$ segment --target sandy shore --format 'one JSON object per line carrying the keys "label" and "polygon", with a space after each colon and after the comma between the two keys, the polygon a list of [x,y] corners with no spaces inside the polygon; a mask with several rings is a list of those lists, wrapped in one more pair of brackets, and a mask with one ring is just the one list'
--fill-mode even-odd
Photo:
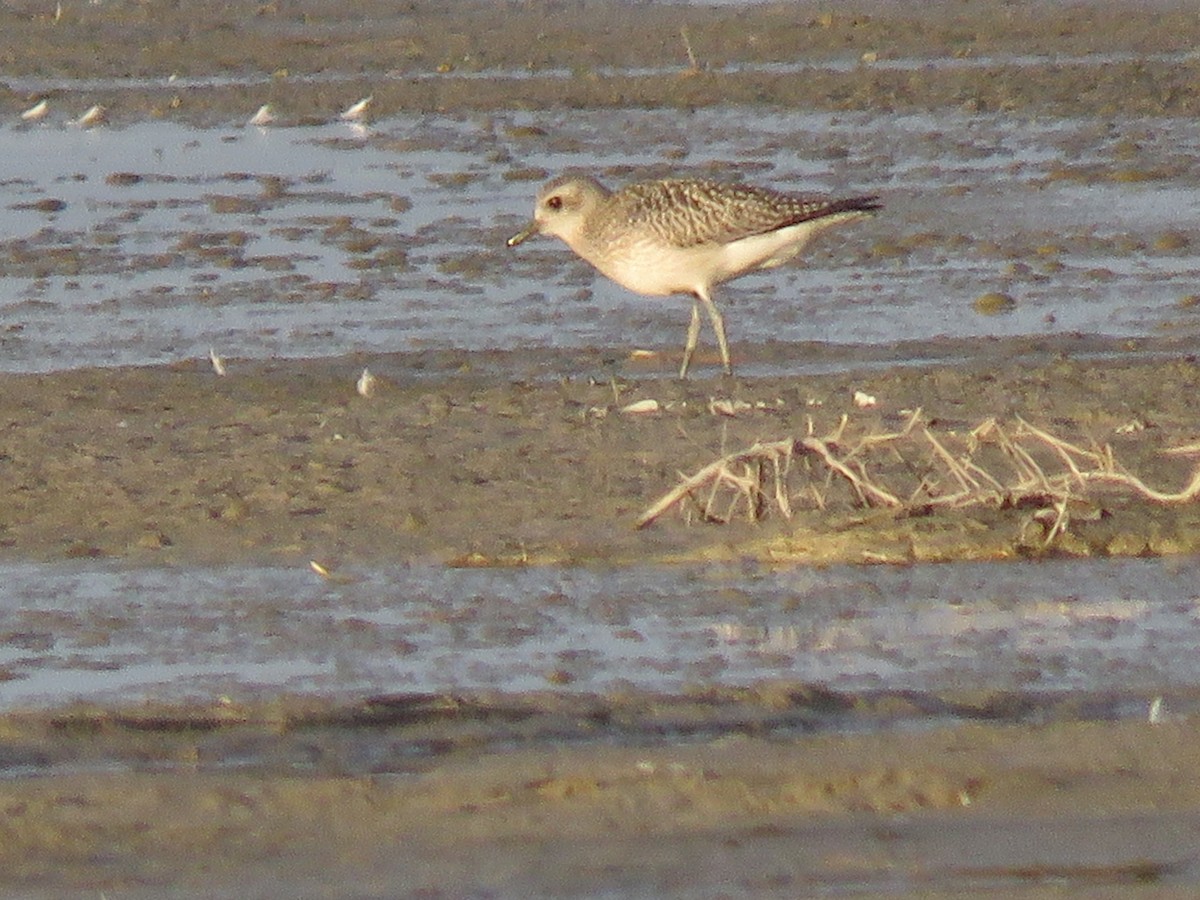
{"label": "sandy shore", "polygon": [[[447,737],[424,718],[218,710],[17,711],[0,718],[0,749],[10,776],[0,783],[0,887],[23,896],[596,896],[788,896],[1058,897],[1193,896],[1200,878],[1196,722],[1010,720],[850,734],[729,728],[687,740],[647,725],[614,741],[560,740],[563,723],[595,722],[577,708],[511,745]],[[1188,482],[1192,461],[1161,451],[1197,440],[1193,400],[1200,378],[1189,348],[1167,341],[1107,342],[1067,337],[956,348],[970,363],[895,367],[896,358],[856,358],[834,377],[671,381],[675,359],[628,360],[623,379],[599,385],[562,376],[582,369],[569,354],[409,354],[371,361],[385,383],[368,399],[352,390],[363,360],[231,361],[223,379],[201,364],[4,377],[0,401],[0,553],[12,560],[104,558],[135,566],[271,562],[329,567],[405,560],[463,565],[587,564],[746,556],[797,563],[1004,558],[1042,553],[1163,555],[1197,550],[1195,505],[1147,504],[1117,492],[1099,495],[1053,544],[1039,543],[1032,509],[972,508],[917,518],[866,518],[851,508],[716,526],[669,515],[642,532],[632,522],[656,497],[730,447],[835,428],[843,413],[861,429],[896,429],[918,407],[935,429],[967,431],[991,416],[1025,417],[1077,443],[1106,445],[1148,484],[1173,492]],[[760,104],[827,109],[957,109],[1100,117],[1194,115],[1200,103],[1194,61],[1167,58],[1198,45],[1195,12],[1183,4],[875,4],[835,12],[818,3],[745,10],[577,3],[405,6],[364,3],[65,4],[59,20],[44,3],[8,4],[0,13],[6,79],[145,78],[104,94],[114,121],[156,115],[202,124],[238,121],[268,83],[287,120],[300,123],[335,106],[328,82],[374,89],[378,111]],[[725,64],[854,58],[970,59],[1036,53],[1149,55],[1096,66],[854,67],[817,73],[724,72]],[[0,88],[5,115],[66,89]],[[486,736],[506,698],[492,698],[464,719]],[[738,346],[745,360],[771,362],[796,348]],[[804,706],[811,697],[759,698],[754,709]],[[610,73],[630,66],[677,67],[671,76]],[[656,414],[622,414],[624,405],[656,399]],[[853,404],[856,389],[879,398],[871,409]],[[235,76],[230,83],[190,84],[203,76]],[[700,64],[689,68],[681,26]]]}
{"label": "sandy shore", "polygon": [[66,896],[85,890],[113,896],[589,896],[614,891],[623,896],[818,896],[832,892],[856,896],[995,897],[1129,896],[1181,897],[1194,895],[1200,807],[1193,771],[1197,735],[1194,723],[1152,725],[1134,722],[1027,727],[972,725],[905,733],[816,736],[781,740],[742,735],[710,741],[624,748],[544,745],[519,752],[451,754],[417,771],[391,775],[334,771],[205,773],[202,735],[139,740],[144,747],[173,743],[179,755],[169,771],[5,781],[0,788],[6,814],[1,848],[6,888],[30,896]]}
{"label": "sandy shore", "polygon": [[[1169,343],[1067,340],[998,341],[967,364],[891,367],[864,357],[861,371],[824,377],[673,381],[671,356],[629,363],[648,375],[602,383],[553,377],[573,362],[551,353],[373,357],[381,384],[368,398],[355,393],[361,360],[231,361],[223,378],[200,360],[174,367],[83,370],[49,375],[6,376],[0,416],[7,430],[3,476],[7,502],[0,552],[24,559],[114,558],[138,564],[227,564],[247,561],[299,565],[410,561],[465,565],[573,564],[748,557],[805,563],[1001,559],[1052,553],[1104,556],[1192,552],[1198,539],[1195,504],[1146,503],[1120,486],[1078,491],[1085,503],[1059,538],[1047,543],[1035,517],[1053,501],[1034,497],[1010,508],[993,502],[925,515],[865,514],[853,494],[829,491],[824,509],[797,501],[791,520],[768,508],[753,522],[743,506],[726,525],[701,522],[691,502],[637,531],[638,516],[681,480],[726,453],[766,441],[835,432],[848,419],[843,440],[901,430],[919,408],[930,431],[949,441],[994,417],[1014,428],[1019,416],[1083,447],[1108,444],[1121,464],[1159,491],[1178,492],[1190,481],[1192,457],[1163,452],[1197,440],[1191,404],[1200,376],[1192,361]],[[884,484],[903,475],[916,456],[907,452],[872,462],[873,478]],[[647,400],[659,404],[653,413],[622,412]],[[873,408],[855,405],[855,391],[877,398]],[[766,361],[774,348],[742,348]]]}
{"label": "sandy shore", "polygon": [[[1194,115],[1200,103],[1193,62],[1162,57],[1194,51],[1195,13],[1186,3],[1028,2],[999,11],[986,0],[907,5],[871,0],[843,9],[816,1],[755,7],[628,4],[615,17],[607,3],[394,4],[361,0],[334,8],[316,1],[261,4],[252,11],[228,2],[203,2],[166,10],[146,3],[64,4],[60,19],[41,2],[8,4],[0,16],[7,37],[5,77],[132,78],[117,100],[106,86],[77,101],[105,102],[114,121],[151,115],[209,124],[243,120],[262,100],[262,79],[270,80],[270,99],[289,124],[322,118],[354,84],[375,95],[375,114],[386,117],[406,110],[451,111],[524,108],[691,107],[728,103],[845,110],[956,108],[1078,115]],[[1003,57],[1090,55],[1134,55],[1100,66],[1014,65]],[[730,65],[839,61],[848,59],[869,63],[835,71],[723,70]],[[890,67],[895,59],[975,61],[971,66]],[[0,111],[17,112],[30,98],[19,88],[0,93]],[[620,71],[648,68],[665,70],[661,75]],[[192,86],[187,78],[223,77]],[[171,74],[185,79],[180,87],[165,81]],[[60,91],[40,91],[56,103]]]}

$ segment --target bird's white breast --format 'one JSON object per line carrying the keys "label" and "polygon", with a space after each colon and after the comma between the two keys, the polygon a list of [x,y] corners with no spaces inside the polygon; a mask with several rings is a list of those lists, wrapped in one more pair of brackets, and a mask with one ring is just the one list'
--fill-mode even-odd
{"label": "bird's white breast", "polygon": [[655,241],[633,241],[625,244],[618,252],[598,254],[589,260],[602,273],[627,289],[646,295],[661,296],[691,292],[708,287],[713,283],[707,276],[715,266],[719,266],[722,251],[719,245],[706,245],[690,248],[667,247]]}

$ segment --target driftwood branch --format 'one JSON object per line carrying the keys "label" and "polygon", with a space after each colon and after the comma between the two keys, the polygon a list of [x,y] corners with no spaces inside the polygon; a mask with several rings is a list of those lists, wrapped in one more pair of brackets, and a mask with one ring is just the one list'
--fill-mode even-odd
{"label": "driftwood branch", "polygon": [[[1147,501],[1166,504],[1185,503],[1200,499],[1200,463],[1193,471],[1187,484],[1177,492],[1155,489],[1119,465],[1110,445],[1088,450],[1019,418],[1009,428],[992,418],[967,432],[934,432],[918,409],[898,431],[852,436],[845,415],[830,433],[818,437],[811,419],[805,437],[760,443],[717,459],[681,481],[639,516],[636,527],[643,528],[687,500],[706,522],[729,522],[744,504],[748,519],[757,520],[772,510],[790,519],[796,506],[827,510],[837,501],[855,507],[883,507],[898,514],[985,504],[1038,507],[1048,543],[1068,527],[1070,503],[1092,489],[1120,490]],[[1174,455],[1200,455],[1199,444],[1164,451]],[[797,459],[807,460],[806,465],[793,465]]]}
{"label": "driftwood branch", "polygon": [[[643,513],[637,521],[637,527],[642,528],[685,498],[707,488],[712,490],[703,506],[707,518],[712,522],[716,490],[727,487],[742,495],[752,510],[758,508],[763,494],[761,480],[734,474],[734,468],[744,468],[752,461],[763,461],[774,467],[776,479],[785,477],[779,468],[781,462],[785,467],[794,450],[795,441],[784,440],[768,443],[757,443],[745,450],[727,455],[711,463],[683,481]],[[783,507],[787,508],[785,495]]]}

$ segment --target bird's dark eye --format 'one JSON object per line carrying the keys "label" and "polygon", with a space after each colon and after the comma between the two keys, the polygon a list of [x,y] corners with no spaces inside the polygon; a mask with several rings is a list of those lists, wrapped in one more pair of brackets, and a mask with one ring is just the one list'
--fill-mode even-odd
{"label": "bird's dark eye", "polygon": [[552,210],[558,211],[562,208],[563,202],[561,196],[556,195],[551,197],[546,201],[546,205]]}

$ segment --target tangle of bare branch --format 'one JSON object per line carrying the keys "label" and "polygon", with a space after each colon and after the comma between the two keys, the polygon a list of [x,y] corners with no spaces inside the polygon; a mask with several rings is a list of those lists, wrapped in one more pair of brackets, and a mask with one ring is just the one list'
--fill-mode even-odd
{"label": "tangle of bare branch", "polygon": [[[969,431],[935,433],[917,409],[898,431],[851,436],[845,416],[829,434],[759,443],[717,459],[682,480],[638,517],[637,528],[646,527],[672,508],[685,508],[709,522],[728,522],[740,512],[753,521],[772,511],[790,519],[797,504],[825,511],[838,503],[855,508],[885,508],[898,515],[977,505],[1032,506],[1044,511],[1047,544],[1068,527],[1070,503],[1092,490],[1122,491],[1150,502],[1169,504],[1192,502],[1200,497],[1200,463],[1195,467],[1188,482],[1178,492],[1153,488],[1118,464],[1110,445],[1086,449],[1019,418],[1010,427],[990,418]],[[1199,446],[1175,448],[1167,453],[1196,455]]]}

